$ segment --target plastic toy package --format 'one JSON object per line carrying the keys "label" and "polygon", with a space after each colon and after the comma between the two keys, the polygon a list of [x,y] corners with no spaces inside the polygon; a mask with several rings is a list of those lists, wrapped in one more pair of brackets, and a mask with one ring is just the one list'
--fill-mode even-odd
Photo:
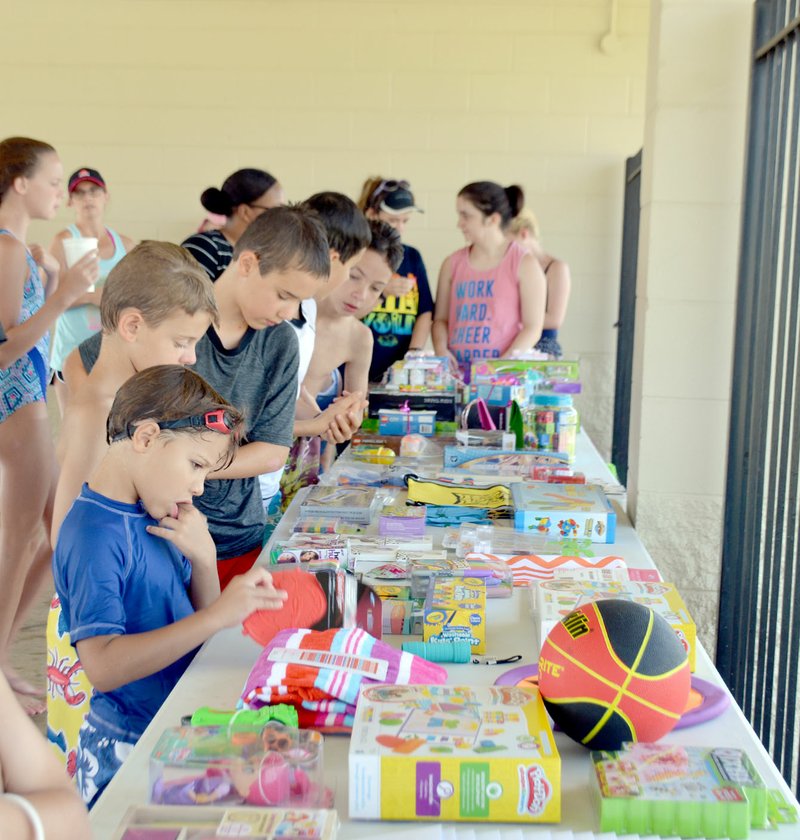
{"label": "plastic toy package", "polygon": [[314,808],[331,806],[334,794],[323,783],[323,737],[318,732],[295,729],[271,720],[260,731],[231,731],[226,727],[178,727],[165,730],[152,752],[150,766],[150,801],[155,804],[172,805],[246,805]]}
{"label": "plastic toy package", "polygon": [[150,805],[130,807],[112,840],[217,840],[221,837],[248,837],[252,840],[336,840],[339,824],[338,816],[335,810],[284,808],[224,808]]}
{"label": "plastic toy package", "polygon": [[632,832],[712,838],[748,838],[750,828],[768,827],[768,794],[763,781],[744,751],[725,747],[708,748],[660,743],[627,743],[619,752],[592,752],[593,776],[600,803],[601,829],[625,833]]}
{"label": "plastic toy package", "polygon": [[426,558],[414,559],[409,563],[410,589],[412,598],[426,598],[431,578],[477,578],[483,580],[487,598],[510,598],[513,591],[513,577],[510,569],[504,562],[472,556],[474,558],[448,558],[444,559]]}

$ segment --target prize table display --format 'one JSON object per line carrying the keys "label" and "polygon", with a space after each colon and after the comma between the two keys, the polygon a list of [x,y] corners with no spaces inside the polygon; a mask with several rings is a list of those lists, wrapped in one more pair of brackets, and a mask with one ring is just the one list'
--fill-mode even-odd
{"label": "prize table display", "polygon": [[[149,755],[165,728],[179,725],[182,718],[199,707],[232,708],[240,696],[248,675],[262,648],[237,627],[219,633],[206,642],[90,814],[95,840],[113,837],[126,810],[132,805],[148,803]],[[490,685],[511,668],[538,662],[537,634],[527,589],[517,588],[510,599],[490,599],[487,604],[487,657],[504,658],[519,655],[523,658],[513,666],[477,664],[447,665],[448,685]],[[511,825],[463,823],[462,830],[473,829],[476,837],[495,835],[505,829],[522,829],[526,836],[559,837],[559,832],[580,832],[581,840],[601,836],[589,751],[558,732],[554,733],[561,758],[562,819],[560,823]],[[733,699],[720,715],[700,725],[675,729],[662,740],[667,743],[708,747],[721,746],[744,749],[769,788],[777,788],[796,806],[795,798]],[[341,824],[338,838],[371,838],[424,830],[424,824],[349,820],[348,809],[348,761],[349,739],[348,735],[326,735],[324,754],[326,782],[333,790]],[[651,559],[623,512],[618,509],[616,541],[603,549],[625,558],[630,568],[654,569]],[[613,485],[614,479],[587,436],[579,434],[576,466],[591,480]],[[727,691],[703,647],[698,643],[696,676]],[[798,824],[781,826],[777,831],[751,830],[750,837],[779,840],[799,836]],[[300,507],[301,495],[294,500],[273,536],[273,541],[287,535]],[[383,638],[399,648],[409,636]],[[267,563],[269,545],[261,557]],[[430,529],[435,538],[443,529]],[[603,831],[602,838],[616,836]]]}

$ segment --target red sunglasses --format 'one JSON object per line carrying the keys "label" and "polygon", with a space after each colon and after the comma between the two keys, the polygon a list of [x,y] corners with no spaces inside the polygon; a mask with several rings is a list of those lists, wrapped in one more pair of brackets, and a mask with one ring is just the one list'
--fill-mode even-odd
{"label": "red sunglasses", "polygon": [[[233,434],[236,428],[236,424],[227,410],[219,409],[200,414],[173,420],[156,421],[160,429],[164,430],[186,428],[206,428],[222,434]],[[137,423],[129,423],[124,431],[110,438],[109,443],[115,442],[132,437],[136,429]]]}

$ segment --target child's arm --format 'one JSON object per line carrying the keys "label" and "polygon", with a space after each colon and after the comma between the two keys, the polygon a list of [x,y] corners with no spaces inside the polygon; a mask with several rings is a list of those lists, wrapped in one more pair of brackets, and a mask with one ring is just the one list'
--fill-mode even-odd
{"label": "child's arm", "polygon": [[82,402],[72,401],[67,407],[61,429],[57,446],[57,454],[61,467],[56,491],[50,537],[52,546],[55,546],[61,525],[74,500],[79,496],[83,482],[88,481],[106,450],[104,412]]}
{"label": "child's arm", "polygon": [[158,629],[137,634],[96,636],[79,640],[76,645],[81,662],[88,677],[98,691],[107,692],[160,671],[199,646],[217,631],[240,623],[255,610],[281,608],[286,598],[286,593],[274,588],[270,574],[262,567],[254,567],[246,573],[233,579],[222,594],[210,605],[179,621]]}
{"label": "child's arm", "polygon": [[434,304],[430,289],[426,268],[421,256],[417,252],[417,258],[413,267],[418,291],[418,311],[409,345],[409,350],[422,350],[426,346],[431,334]]}
{"label": "child's arm", "polygon": [[450,357],[453,364],[457,366],[457,361],[448,348],[449,334],[449,319],[450,297],[452,278],[449,257],[443,262],[439,275],[432,328],[432,339],[436,356]]}
{"label": "child's arm", "polygon": [[571,276],[568,264],[562,260],[556,259],[551,264],[546,275],[547,293],[546,311],[544,318],[544,329],[557,329],[561,327],[565,317],[571,289]]}
{"label": "child's arm", "polygon": [[303,411],[307,406],[308,397],[306,388],[305,393],[298,401],[298,409],[294,426],[294,436],[303,436],[324,435],[333,429],[341,433],[351,426],[366,407],[367,403],[362,394],[358,392],[337,397],[335,401],[322,412],[318,410],[314,415],[305,419],[297,419],[301,412],[301,400]]}
{"label": "child's arm", "polygon": [[546,280],[538,261],[530,254],[526,254],[521,260],[519,268],[520,308],[520,319],[522,323],[522,328],[513,341],[505,350],[502,355],[506,357],[515,354],[529,351],[541,336],[546,300]]}
{"label": "child's arm", "polygon": [[4,327],[7,340],[0,345],[0,369],[6,369],[33,348],[60,314],[97,278],[97,256],[87,255],[67,272],[52,295],[47,298],[41,308],[21,324],[17,323],[20,316],[24,284],[28,274],[28,266],[24,247],[17,241],[9,236],[0,236],[0,280],[4,292],[0,297],[0,322]]}
{"label": "child's arm", "polygon": [[286,462],[289,452],[289,447],[260,441],[255,441],[238,447],[234,460],[230,466],[210,474],[208,478],[219,479],[234,479],[254,477],[267,473],[282,469]]}
{"label": "child's arm", "polygon": [[432,313],[429,311],[418,315],[413,328],[409,346],[409,350],[420,350],[424,349],[431,334],[432,318]]}
{"label": "child's arm", "polygon": [[369,383],[368,377],[372,356],[374,341],[372,331],[359,321],[354,320],[352,324],[348,344],[348,354],[345,360],[343,391],[350,394],[358,393],[363,394],[368,393]]}
{"label": "child's arm", "polygon": [[[83,840],[92,834],[86,810],[77,793],[76,789],[47,743],[16,700],[4,676],[0,675],[0,774],[4,791],[24,797],[39,814],[47,840]],[[0,824],[3,838],[10,840],[27,840],[33,836],[29,819],[19,805],[0,796]]]}

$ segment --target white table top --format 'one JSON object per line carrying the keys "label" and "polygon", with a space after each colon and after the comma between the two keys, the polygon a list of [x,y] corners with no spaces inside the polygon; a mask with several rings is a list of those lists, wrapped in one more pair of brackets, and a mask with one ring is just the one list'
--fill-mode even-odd
{"label": "white table top", "polygon": [[[148,791],[149,755],[164,728],[180,724],[181,717],[204,705],[219,708],[234,707],[251,667],[260,652],[260,647],[236,628],[219,633],[205,644],[90,814],[96,840],[111,838],[128,806],[147,802]],[[562,822],[557,825],[526,825],[526,834],[558,837],[566,828],[580,833],[581,840],[591,840],[599,830],[597,810],[591,795],[588,752],[559,732],[555,737],[562,761]],[[769,787],[780,788],[791,802],[795,799],[734,701],[717,719],[695,727],[673,731],[663,740],[686,745],[739,747],[745,749]],[[487,614],[487,654],[522,654],[522,664],[533,664],[537,661],[536,635],[525,592],[516,590],[511,600],[489,600]],[[348,795],[347,758],[349,739],[345,736],[326,736],[325,743],[326,782],[335,788],[335,802],[342,822],[339,837],[343,839],[389,836],[407,831],[414,824],[349,821],[347,811]],[[616,543],[606,546],[608,553],[623,556],[631,567],[653,567],[652,560],[623,513],[619,518]],[[450,665],[450,684],[491,684],[508,666]],[[589,440],[580,436],[578,465],[587,476],[612,481],[604,464]],[[722,686],[720,678],[702,647],[698,645],[696,676]],[[754,840],[781,840],[800,837],[800,826],[784,826],[779,832],[752,831]],[[472,825],[478,837],[490,835],[493,827]],[[388,637],[397,643],[409,637]],[[603,833],[604,840],[615,835]]]}

